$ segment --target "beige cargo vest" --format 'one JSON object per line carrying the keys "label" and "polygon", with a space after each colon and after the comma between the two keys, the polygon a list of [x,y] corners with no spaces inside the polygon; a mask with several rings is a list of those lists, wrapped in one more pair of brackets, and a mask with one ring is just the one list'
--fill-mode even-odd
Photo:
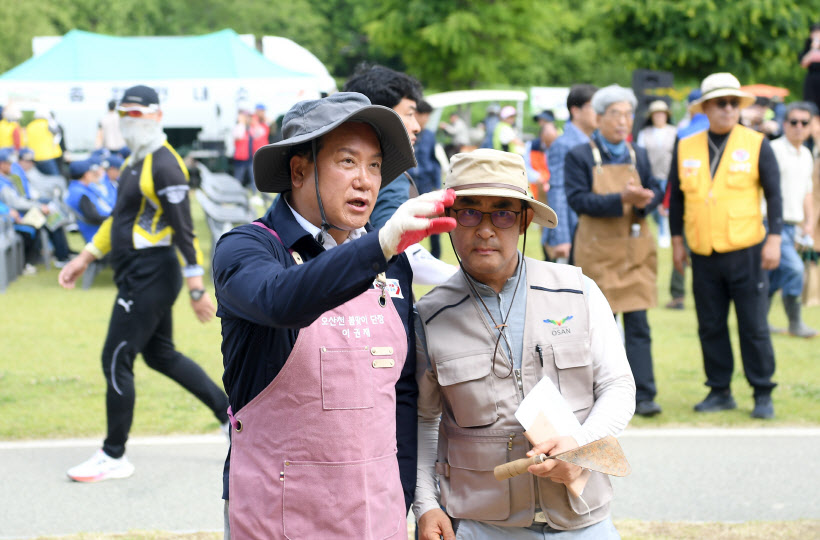
{"label": "beige cargo vest", "polygon": [[563,530],[583,528],[608,517],[612,490],[607,476],[593,472],[582,494],[590,512],[581,500],[569,494],[564,485],[528,474],[500,482],[493,477],[494,466],[523,457],[530,447],[514,414],[522,399],[542,377],[549,376],[583,424],[593,404],[593,371],[589,348],[589,314],[582,274],[578,267],[548,263],[526,258],[526,324],[523,337],[523,356],[521,370],[503,379],[510,368],[510,361],[500,346],[495,365],[491,365],[496,333],[487,322],[481,305],[470,293],[463,272],[457,272],[452,278],[423,297],[416,304],[426,335],[429,358],[441,389],[443,410],[439,434],[437,470],[441,488],[441,501],[448,514],[455,518],[483,521],[494,525],[523,527],[531,525],[537,503],[552,527]]}

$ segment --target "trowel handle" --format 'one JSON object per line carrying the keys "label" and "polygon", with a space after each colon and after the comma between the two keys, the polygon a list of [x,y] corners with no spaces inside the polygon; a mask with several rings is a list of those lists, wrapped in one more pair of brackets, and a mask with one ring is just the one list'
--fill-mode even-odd
{"label": "trowel handle", "polygon": [[502,481],[522,474],[528,470],[529,466],[543,463],[548,457],[544,454],[539,454],[534,456],[520,459],[500,465],[495,467],[494,474],[496,480]]}

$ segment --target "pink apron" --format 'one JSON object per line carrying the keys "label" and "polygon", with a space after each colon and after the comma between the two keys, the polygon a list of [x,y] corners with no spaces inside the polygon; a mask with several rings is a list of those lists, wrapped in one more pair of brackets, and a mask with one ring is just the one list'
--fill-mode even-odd
{"label": "pink apron", "polygon": [[230,528],[232,539],[364,539],[407,538],[406,515],[396,456],[396,404],[395,389],[407,352],[405,328],[391,300],[377,289],[372,289],[323,315],[301,331],[283,368],[267,388],[234,415],[230,465],[229,498]]}

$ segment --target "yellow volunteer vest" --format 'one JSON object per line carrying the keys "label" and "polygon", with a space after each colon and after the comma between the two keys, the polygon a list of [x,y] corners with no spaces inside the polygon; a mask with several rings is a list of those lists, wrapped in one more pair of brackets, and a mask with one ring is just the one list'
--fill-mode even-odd
{"label": "yellow volunteer vest", "polygon": [[706,131],[678,141],[678,171],[681,189],[684,195],[684,229],[689,248],[696,254],[709,255],[713,252],[730,252],[756,245],[765,238],[765,230],[762,221],[758,164],[763,135],[739,125],[731,131],[713,180],[710,173],[708,135]]}
{"label": "yellow volunteer vest", "polygon": [[33,150],[35,157],[35,161],[43,161],[51,159],[56,159],[62,155],[62,151],[59,145],[55,144],[54,137],[49,128],[47,119],[35,119],[27,125],[26,130],[27,138],[29,147]]}
{"label": "yellow volunteer vest", "polygon": [[13,135],[15,130],[19,125],[15,122],[11,122],[4,119],[0,121],[0,148],[12,147],[14,144]]}

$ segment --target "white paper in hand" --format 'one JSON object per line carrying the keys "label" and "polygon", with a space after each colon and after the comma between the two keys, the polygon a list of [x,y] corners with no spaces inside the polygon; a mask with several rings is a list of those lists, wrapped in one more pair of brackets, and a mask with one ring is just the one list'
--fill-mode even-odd
{"label": "white paper in hand", "polygon": [[569,435],[581,426],[566,400],[562,396],[549,377],[544,376],[526,396],[515,413],[516,417],[526,431],[530,429],[540,411],[552,425],[559,435]]}

